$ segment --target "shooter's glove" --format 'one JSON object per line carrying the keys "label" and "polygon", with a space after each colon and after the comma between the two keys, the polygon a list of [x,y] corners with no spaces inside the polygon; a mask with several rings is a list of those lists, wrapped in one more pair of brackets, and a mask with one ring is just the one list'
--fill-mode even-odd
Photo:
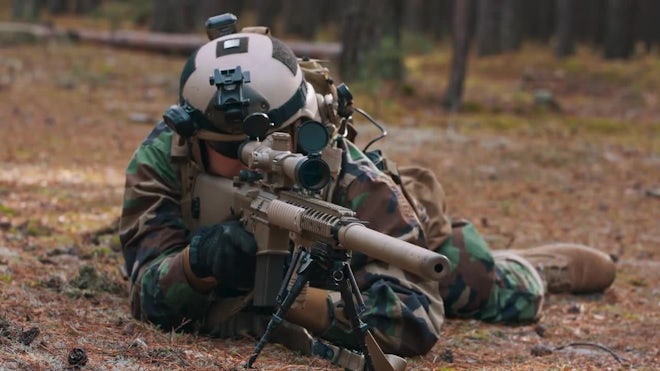
{"label": "shooter's glove", "polygon": [[192,237],[188,250],[188,257],[190,269],[195,276],[202,279],[209,277],[214,277],[218,284],[224,287],[238,289],[251,289],[254,283],[257,245],[253,235],[246,231],[240,221],[236,220],[217,224],[201,228]]}

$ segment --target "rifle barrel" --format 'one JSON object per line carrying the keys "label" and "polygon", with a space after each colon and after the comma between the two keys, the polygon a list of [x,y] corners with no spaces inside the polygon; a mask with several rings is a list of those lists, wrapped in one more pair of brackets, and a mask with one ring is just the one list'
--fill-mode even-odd
{"label": "rifle barrel", "polygon": [[340,228],[338,234],[338,239],[342,246],[353,251],[358,251],[372,258],[383,261],[426,279],[439,281],[445,278],[450,272],[450,265],[448,259],[443,255],[371,229],[359,223],[351,223]]}

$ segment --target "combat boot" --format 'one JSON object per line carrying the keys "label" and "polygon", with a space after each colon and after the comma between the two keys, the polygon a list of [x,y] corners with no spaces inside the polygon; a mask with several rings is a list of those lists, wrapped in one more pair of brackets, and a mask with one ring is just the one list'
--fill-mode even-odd
{"label": "combat boot", "polygon": [[567,292],[575,294],[599,292],[603,291],[611,285],[615,278],[615,263],[609,255],[588,246],[569,243],[557,243],[519,250],[508,250],[528,260],[536,269],[544,282],[549,293],[562,293]]}

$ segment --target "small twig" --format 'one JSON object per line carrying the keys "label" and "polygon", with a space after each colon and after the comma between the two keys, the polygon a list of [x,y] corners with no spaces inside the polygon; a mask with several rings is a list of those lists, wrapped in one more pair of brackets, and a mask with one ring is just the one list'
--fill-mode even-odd
{"label": "small twig", "polygon": [[190,319],[184,318],[181,324],[177,327],[172,329],[170,333],[170,337],[169,341],[171,345],[174,341],[174,337],[176,333],[190,323],[191,321]]}
{"label": "small twig", "polygon": [[43,349],[47,352],[52,356],[56,356],[56,353],[52,350],[42,341],[40,342],[39,342],[38,346]]}
{"label": "small twig", "polygon": [[618,355],[613,351],[607,347],[603,345],[595,343],[587,342],[574,342],[561,346],[556,347],[554,350],[557,351],[564,349],[571,346],[591,346],[597,348],[598,348],[607,352],[615,358],[621,364],[628,361],[626,359],[621,357]]}
{"label": "small twig", "polygon": [[83,334],[83,332],[76,328],[71,324],[69,323],[65,323],[65,326],[70,330],[77,335],[79,335]]}

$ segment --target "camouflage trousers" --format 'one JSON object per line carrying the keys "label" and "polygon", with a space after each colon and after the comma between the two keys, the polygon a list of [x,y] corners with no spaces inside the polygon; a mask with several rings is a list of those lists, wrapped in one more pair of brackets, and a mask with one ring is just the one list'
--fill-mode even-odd
{"label": "camouflage trousers", "polygon": [[445,193],[435,174],[428,169],[414,166],[398,168],[396,172],[398,181],[416,212],[422,225],[428,246],[449,258],[452,270],[448,278],[439,284],[439,292],[444,303],[445,315],[449,317],[473,318],[489,322],[519,323],[533,321],[539,317],[545,290],[538,272],[523,258],[504,251],[492,251],[473,225],[465,220],[451,220],[446,211]]}
{"label": "camouflage trousers", "polygon": [[446,256],[450,261],[452,271],[448,280],[440,284],[440,293],[444,301],[445,313],[449,317],[473,318],[488,322],[513,323],[523,323],[537,320],[541,312],[545,291],[543,283],[537,271],[524,258],[501,251],[490,251],[487,244],[471,223],[462,220],[452,222],[452,234],[436,251]]}

